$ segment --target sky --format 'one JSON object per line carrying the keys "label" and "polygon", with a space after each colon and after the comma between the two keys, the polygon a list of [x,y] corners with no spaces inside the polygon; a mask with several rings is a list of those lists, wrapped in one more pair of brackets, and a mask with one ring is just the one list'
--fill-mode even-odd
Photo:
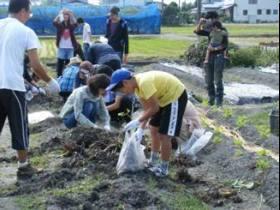
{"label": "sky", "polygon": [[[179,0],[164,0],[164,2],[168,4],[172,2],[173,1],[179,3]],[[184,1],[186,1],[186,3],[194,2],[195,0],[181,0],[182,4]]]}

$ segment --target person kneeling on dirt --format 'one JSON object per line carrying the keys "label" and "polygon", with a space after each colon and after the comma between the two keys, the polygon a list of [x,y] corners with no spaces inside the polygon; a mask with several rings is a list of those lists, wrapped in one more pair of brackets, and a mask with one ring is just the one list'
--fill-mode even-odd
{"label": "person kneeling on dirt", "polygon": [[[131,121],[132,113],[135,109],[134,107],[135,103],[136,100],[134,96],[125,96],[121,94],[116,94],[115,92],[111,91],[106,91],[105,101],[107,106],[107,108],[111,117],[111,121],[113,122],[120,123],[127,122],[127,123]],[[96,72],[98,74],[105,74],[109,77],[111,78],[112,77],[113,71],[109,66],[104,65],[97,67]]]}
{"label": "person kneeling on dirt", "polygon": [[98,128],[97,123],[103,125],[105,130],[110,130],[110,117],[105,104],[103,97],[106,93],[106,89],[110,84],[110,78],[103,74],[99,74],[101,75],[96,75],[90,78],[88,82],[88,85],[77,89],[71,94],[63,108],[60,114],[60,116],[63,120],[66,127],[70,129],[78,126],[78,125],[96,128]]}
{"label": "person kneeling on dirt", "polygon": [[[126,132],[131,130],[138,129],[136,135],[138,141],[143,140],[144,130],[147,123],[150,122],[150,128],[152,139],[152,151],[151,158],[149,162],[149,168],[156,176],[163,177],[167,176],[172,149],[171,139],[174,137],[179,136],[181,130],[183,118],[188,101],[188,97],[186,89],[183,83],[174,76],[168,73],[156,71],[152,71],[135,75],[133,75],[130,71],[120,70],[113,73],[111,84],[107,90],[111,90],[116,92],[120,92],[127,95],[130,94],[136,94],[142,103],[144,108],[144,112],[139,119],[134,120],[127,125],[124,130]],[[161,153],[161,162],[158,166],[160,151]]]}

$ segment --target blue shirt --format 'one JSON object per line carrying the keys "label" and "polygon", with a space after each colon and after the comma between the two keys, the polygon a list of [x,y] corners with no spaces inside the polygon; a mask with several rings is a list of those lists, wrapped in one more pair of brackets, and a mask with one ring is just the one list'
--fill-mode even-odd
{"label": "blue shirt", "polygon": [[68,92],[72,93],[73,92],[76,79],[77,76],[79,72],[79,66],[73,65],[68,67],[64,70],[63,74],[58,80],[61,90],[61,92]]}

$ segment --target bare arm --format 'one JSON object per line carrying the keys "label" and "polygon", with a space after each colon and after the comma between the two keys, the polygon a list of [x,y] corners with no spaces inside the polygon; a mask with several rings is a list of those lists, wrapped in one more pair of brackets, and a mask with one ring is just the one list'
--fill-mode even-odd
{"label": "bare arm", "polygon": [[31,67],[37,76],[45,82],[48,83],[51,81],[51,77],[49,77],[46,71],[42,65],[39,58],[38,54],[37,49],[33,49],[28,51],[28,56],[30,60],[30,63]]}
{"label": "bare arm", "polygon": [[117,96],[114,104],[107,106],[108,111],[111,112],[116,110],[120,108],[121,106],[121,102],[123,97],[119,96]]}
{"label": "bare arm", "polygon": [[145,101],[146,100],[141,100],[142,105],[143,103],[144,108],[144,112],[140,118],[139,120],[141,123],[145,123],[146,122],[153,116],[158,112],[159,112],[160,108],[157,98],[154,96],[151,97],[151,98]]}

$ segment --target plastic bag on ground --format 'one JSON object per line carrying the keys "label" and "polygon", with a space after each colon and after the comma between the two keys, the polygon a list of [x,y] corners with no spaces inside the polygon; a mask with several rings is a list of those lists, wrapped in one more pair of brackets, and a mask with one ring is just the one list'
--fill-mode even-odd
{"label": "plastic bag on ground", "polygon": [[187,141],[181,144],[178,149],[176,153],[176,157],[177,157],[181,154],[187,154],[187,153],[192,147],[196,142],[205,132],[205,130],[203,129],[195,129],[192,134],[191,138]]}
{"label": "plastic bag on ground", "polygon": [[178,156],[181,154],[183,154],[187,156],[191,156],[194,159],[196,159],[196,155],[204,148],[205,148],[210,141],[213,136],[213,133],[211,132],[206,132],[206,133],[199,136],[200,133],[201,135],[202,130],[196,130],[193,134],[190,140],[182,145],[181,144],[181,149],[178,150],[176,154]]}
{"label": "plastic bag on ground", "polygon": [[139,142],[137,142],[135,137],[136,133],[134,132],[131,134],[127,131],[125,138],[118,162],[117,167],[117,171],[118,175],[130,172],[135,172],[143,170],[145,167],[146,160],[145,153],[144,154],[145,147]]}

